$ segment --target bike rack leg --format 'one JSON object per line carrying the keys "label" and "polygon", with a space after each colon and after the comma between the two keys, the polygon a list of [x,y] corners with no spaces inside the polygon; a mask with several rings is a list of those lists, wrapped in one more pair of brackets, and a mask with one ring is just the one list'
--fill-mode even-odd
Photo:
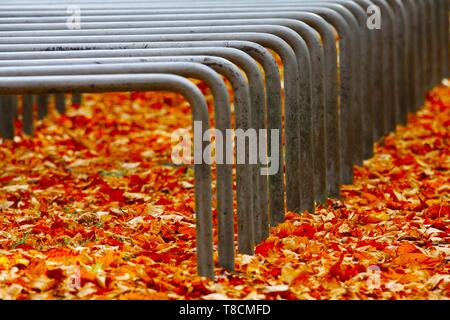
{"label": "bike rack leg", "polygon": [[38,119],[41,120],[45,118],[48,114],[48,95],[38,95],[37,98],[38,111],[37,116],[38,114]]}
{"label": "bike rack leg", "polygon": [[34,135],[34,121],[33,116],[34,96],[32,95],[23,95],[22,102],[22,106],[23,130],[27,135],[32,136]]}
{"label": "bike rack leg", "polygon": [[2,95],[0,98],[0,132],[3,139],[14,139],[14,102],[15,96],[9,95]]}
{"label": "bike rack leg", "polygon": [[82,94],[80,93],[72,93],[72,105],[81,105],[82,103]]}
{"label": "bike rack leg", "polygon": [[[45,95],[51,93],[59,93],[69,91],[92,92],[120,91],[169,90],[184,95],[193,109],[193,120],[202,122],[204,128],[209,129],[209,119],[206,101],[198,88],[188,80],[179,76],[159,74],[150,75],[108,75],[107,79],[103,76],[83,76],[19,77],[0,77],[0,94],[16,94],[20,93]],[[213,246],[213,233],[211,203],[211,168],[208,161],[204,161],[199,164],[194,164],[196,212],[197,238],[203,241],[196,241],[197,249],[197,265],[198,275],[214,279]],[[199,153],[203,154],[209,143],[208,138],[201,143],[201,148],[194,146],[197,158]]]}
{"label": "bike rack leg", "polygon": [[55,102],[56,108],[59,113],[64,114],[66,111],[65,101],[65,97],[64,94],[56,94],[55,97]]}

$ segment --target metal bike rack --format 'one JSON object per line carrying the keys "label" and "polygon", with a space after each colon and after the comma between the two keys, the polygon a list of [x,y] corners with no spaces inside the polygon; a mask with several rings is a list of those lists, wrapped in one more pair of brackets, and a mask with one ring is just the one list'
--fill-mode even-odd
{"label": "metal bike rack", "polygon": [[[314,173],[316,174],[314,175],[319,182],[315,182],[317,186],[318,185],[323,184],[324,180],[325,179],[319,179],[321,175],[320,176],[320,172],[324,172],[326,170],[317,170],[319,171]],[[323,187],[316,190],[316,194],[318,194],[318,198],[323,198],[323,192],[319,192],[321,188],[323,191]],[[315,155],[321,155],[322,163],[323,165],[324,156],[324,152],[318,153],[320,152],[316,152]],[[334,187],[338,184],[334,183],[333,182],[333,186],[329,189],[333,189],[333,193],[337,193],[336,189],[338,188]],[[330,166],[331,166],[339,161],[331,161],[329,162]],[[347,167],[347,171],[351,171],[351,165],[350,163]],[[344,152],[343,154],[349,155],[353,154],[353,152]],[[330,137],[335,137],[336,135],[335,133],[334,135],[330,135]],[[335,172],[337,170],[330,170],[331,172]],[[320,168],[322,166],[316,166],[316,168]],[[307,181],[312,179],[302,179]],[[360,135],[355,134],[353,136],[358,136]],[[320,146],[322,144],[315,144]],[[321,120],[317,122],[321,123]],[[292,197],[288,197],[289,200]],[[323,182],[321,184],[320,181],[321,181]],[[345,117],[343,118],[347,118],[349,117]],[[333,180],[336,181],[336,179]]]}
{"label": "metal bike rack", "polygon": [[[65,76],[41,76],[19,77],[0,77],[0,94],[4,95],[23,94],[61,93],[66,91],[93,92],[151,90],[176,92],[183,95],[189,102],[193,110],[193,120],[202,122],[205,128],[209,128],[209,118],[206,101],[199,89],[189,81],[180,76],[161,74],[144,75],[140,74],[134,75],[110,75],[106,78],[100,75]],[[195,179],[197,237],[204,241],[197,241],[197,266],[199,274],[212,278],[213,274],[212,218],[211,203],[211,167],[205,161],[194,165]],[[202,152],[208,146],[204,141],[201,148]]]}
{"label": "metal bike rack", "polygon": [[[186,33],[177,34],[178,29],[170,28],[164,30],[169,34],[159,35],[157,30],[156,35],[120,36],[103,36],[81,37],[57,37],[49,38],[56,44],[20,45],[0,45],[0,50],[5,52],[9,48],[15,51],[25,50],[29,48],[46,50],[53,46],[60,48],[77,46],[77,39],[81,42],[78,48],[100,48],[103,42],[105,48],[110,48],[108,42],[114,42],[112,39],[121,43],[150,41],[154,42],[169,41],[188,41],[229,40],[245,40],[255,42],[266,46],[278,52],[285,64],[285,82],[286,130],[286,169],[293,173],[292,177],[299,177],[300,164],[297,155],[301,152],[299,144],[300,139],[298,117],[301,112],[300,106],[310,102],[310,83],[308,78],[309,74],[300,77],[298,64],[299,60],[303,65],[310,66],[309,57],[305,55],[306,45],[297,39],[290,29],[274,26],[270,26],[271,30],[278,28],[280,33],[285,32],[283,36],[288,38],[296,47],[295,51],[281,37],[266,33],[254,33],[241,31],[243,27],[220,27],[214,28],[210,27],[182,28],[184,32],[191,31],[192,33]],[[300,192],[298,180],[287,183],[286,193],[288,197],[298,202]],[[296,84],[300,81],[304,94],[299,96],[299,88]],[[216,29],[225,33],[211,33]],[[69,45],[63,44],[69,40],[74,43]],[[300,210],[298,206],[290,210]],[[39,44],[40,38],[34,38]],[[14,42],[20,39],[13,38],[17,40],[8,40]],[[209,33],[196,33],[201,31]],[[235,33],[240,31],[243,33]]]}
{"label": "metal bike rack", "polygon": [[[348,183],[351,179],[351,166],[352,166],[350,158],[352,154],[358,154],[351,150],[350,151],[342,152],[347,158],[346,173],[347,171],[346,177],[347,176],[346,180]],[[316,194],[318,194],[317,198],[323,198],[323,191],[320,195],[320,190],[324,190],[323,185],[324,178],[320,179],[320,172],[324,172],[326,170],[319,170],[319,172],[314,175],[318,181],[315,185],[322,185],[322,187],[317,190]],[[338,180],[331,173],[330,175],[331,184],[330,182],[331,187],[327,188],[331,191],[330,193],[336,194],[337,192],[336,181]],[[332,150],[334,149],[339,150],[339,148],[331,148],[334,146],[339,144],[336,143],[329,143],[327,146],[327,150]],[[194,18],[202,18],[204,19],[211,15],[204,15],[195,15]],[[332,168],[333,166],[336,167],[336,159],[333,163],[329,160],[328,166]],[[333,140],[330,138],[338,136],[336,134],[331,134],[331,132],[327,140]],[[322,161],[320,161],[323,166],[324,154],[323,150],[319,155],[321,155]],[[330,152],[330,157],[327,159],[333,159],[333,156],[338,152]],[[346,88],[350,88],[354,86],[351,86],[346,84],[342,86],[344,87],[343,92]],[[343,113],[343,119],[345,120],[350,118]],[[347,135],[353,137],[359,136],[359,134]],[[336,121],[336,117],[330,117],[328,118]],[[303,178],[302,180],[308,181],[313,179]],[[152,16],[152,20],[158,19],[156,16]],[[345,53],[344,57],[348,57],[349,55]],[[342,64],[345,68],[347,64],[343,63]],[[188,17],[192,20],[192,14]],[[329,170],[332,172],[336,172],[336,170]],[[212,17],[216,17],[218,15],[212,15]],[[245,18],[249,18],[247,14],[247,16],[244,15]],[[347,150],[344,145],[343,150]],[[288,200],[293,198],[288,196]],[[271,17],[271,14],[265,16]],[[180,17],[178,14],[177,16],[178,20]],[[235,14],[228,16],[236,16]],[[110,17],[114,19],[118,17],[116,17]],[[165,16],[164,19],[168,19]],[[315,166],[318,168],[320,166]],[[317,151],[315,154],[317,155]],[[346,74],[347,72],[343,73]],[[336,108],[333,109],[336,110]]]}
{"label": "metal bike rack", "polygon": [[[186,53],[186,49],[170,49],[169,53],[167,49],[165,50],[158,50],[149,49],[145,50],[128,51],[128,55],[134,56],[138,53],[141,55],[149,55],[151,54],[164,55],[178,51],[178,54],[182,53]],[[85,56],[94,52],[100,53],[97,51],[78,51],[76,52],[49,52],[39,54],[41,55],[49,55],[54,56],[54,54],[63,55],[71,55],[72,57],[76,55],[81,56],[79,55]],[[255,81],[255,76],[251,76],[253,71],[243,63],[242,64],[244,69],[247,69],[248,76],[250,77],[249,79],[253,81],[253,86],[254,90],[259,81],[258,82],[257,77]],[[215,49],[201,48],[190,48],[191,53],[203,54],[208,51],[214,50],[218,51]],[[108,51],[108,55],[113,56],[120,56],[124,55],[122,50],[112,50]],[[227,56],[227,51],[237,51],[237,50],[229,48],[223,48],[226,50],[222,50],[221,54]],[[228,57],[233,60],[233,56],[228,52]],[[267,224],[266,222],[264,229],[267,229]],[[258,48],[252,47],[253,51]],[[11,62],[5,61],[8,65]],[[267,91],[271,92],[273,88]],[[229,44],[233,44],[231,41]],[[255,67],[258,72],[256,65]],[[263,63],[266,65],[268,63]],[[12,57],[16,55],[10,56]],[[278,80],[279,84],[279,78]],[[281,211],[284,212],[284,210]]]}
{"label": "metal bike rack", "polygon": [[[168,64],[201,66],[209,75],[211,68],[231,81],[236,102],[236,128],[285,129],[285,161],[280,137],[280,165],[286,164],[286,171],[267,178],[259,174],[260,165],[237,165],[238,241],[239,252],[253,254],[253,246],[267,237],[268,227],[283,221],[285,192],[287,209],[293,211],[314,210],[314,201],[321,202],[328,196],[339,196],[339,184],[351,182],[353,165],[372,155],[374,142],[406,121],[407,114],[423,104],[425,93],[448,74],[448,0],[297,0],[285,0],[274,3],[266,0],[248,1],[155,1],[135,0],[126,4],[113,0],[102,2],[79,0],[82,18],[82,30],[66,30],[66,7],[71,1],[62,0],[56,4],[48,0],[0,1],[0,92],[5,94],[0,103],[2,135],[10,139],[17,101],[13,94],[38,94],[39,117],[45,117],[48,93],[56,93],[55,104],[60,113],[65,111],[65,98],[59,91],[63,84],[48,91],[36,87],[12,90],[3,89],[3,81],[19,81],[19,87],[29,85],[26,79],[44,79],[51,82],[60,75],[68,76],[69,83],[62,92],[72,91],[70,81],[82,81],[72,74],[88,75],[88,79],[98,81],[97,73],[114,75],[118,80],[139,73],[175,73]],[[232,208],[231,167],[223,167],[217,178],[219,204],[227,209],[219,212],[219,264],[231,271],[234,266],[233,215],[227,214]],[[371,4],[381,8],[382,30],[370,30],[366,27],[367,9]],[[219,124],[221,110],[229,109],[228,101],[216,85],[214,92],[216,125],[220,131],[224,129]],[[23,95],[24,130],[32,133],[31,99],[31,95]],[[280,76],[273,56],[267,49],[277,54],[282,61],[284,74],[284,94],[280,84]],[[204,256],[199,253],[199,274],[213,276],[209,266],[205,268]],[[72,101],[77,102],[83,83],[77,82]],[[282,94],[284,98],[284,126],[282,116]],[[267,148],[271,151],[271,142],[267,140]],[[262,66],[263,74],[258,71],[258,64]],[[70,60],[70,68],[63,65]],[[198,198],[196,175],[196,203]],[[237,67],[246,75],[247,82]]]}
{"label": "metal bike rack", "polygon": [[[155,6],[157,5],[161,7],[165,5],[163,3],[155,4],[153,3],[150,5]],[[446,10],[439,10],[444,13],[445,16]],[[448,28],[441,28],[441,30],[445,30],[444,31]],[[439,7],[436,5],[435,5],[435,7]],[[441,13],[441,17],[442,19],[442,15]],[[434,3],[431,4],[434,5]],[[436,24],[433,25],[436,26]],[[142,7],[144,6],[139,6]],[[439,29],[438,27],[437,29]],[[443,31],[442,33],[444,33]],[[337,2],[337,1],[336,0],[336,2]],[[441,2],[442,2],[442,1],[441,0]],[[181,1],[181,3],[182,3],[182,2]],[[370,6],[370,3],[369,4]],[[147,4],[146,3],[146,5],[147,5]],[[166,4],[166,6],[167,6],[167,5]],[[367,7],[367,6],[366,5],[366,7]],[[127,8],[128,8],[128,7],[127,6]],[[437,8],[435,8],[435,9],[436,9]],[[447,11],[448,11],[449,10],[447,10]],[[433,32],[433,34],[434,34],[434,33]],[[445,39],[445,38],[444,37],[444,39]],[[434,42],[433,41],[433,43],[434,43]],[[445,46],[444,45],[444,47],[445,47]],[[445,50],[445,49],[444,48],[444,50]],[[441,51],[442,51],[442,50],[441,49]],[[442,55],[441,54],[441,56],[442,56]]]}
{"label": "metal bike rack", "polygon": [[[171,63],[146,63],[140,62],[132,64],[119,64],[115,63],[110,65],[82,65],[74,62],[69,66],[38,66],[22,67],[14,66],[0,69],[0,76],[15,76],[79,74],[102,74],[125,73],[169,72],[188,77],[197,77],[207,83],[212,90],[215,101],[215,114],[217,129],[224,133],[226,129],[231,128],[231,116],[227,88],[220,78],[211,69],[195,64],[178,62],[183,60],[175,58],[171,59],[167,58]],[[217,168],[217,180],[218,214],[221,224],[219,230],[221,241],[219,253],[221,265],[230,270],[234,268],[234,234],[232,180],[231,165],[219,164]],[[250,102],[248,100],[248,86],[245,80],[238,70],[231,68],[231,63],[208,57],[193,57],[192,60],[203,62],[209,62],[222,71],[228,67],[228,76],[234,76],[235,99],[237,123],[243,123],[245,130],[249,125]],[[252,174],[250,166],[238,166],[237,178],[245,181],[252,180]],[[242,195],[248,197],[249,191]],[[222,151],[226,150],[225,144]],[[244,221],[246,225],[250,222]]]}
{"label": "metal bike rack", "polygon": [[[253,251],[253,242],[251,241],[245,241],[246,238],[251,239],[252,239],[251,234],[252,236],[253,230],[249,230],[245,229],[245,226],[253,226],[252,220],[245,224],[245,221],[239,221],[241,222],[237,225],[241,228],[239,235],[240,233],[242,235],[237,239],[244,239],[238,243],[241,245],[239,247],[241,252],[243,252],[251,254]],[[250,201],[243,199],[246,201],[242,201],[243,205],[250,203]],[[249,210],[251,214],[250,208],[245,208],[243,209],[247,211],[241,211],[244,212],[249,212]],[[238,181],[238,185],[243,186],[244,184]],[[238,214],[238,218],[243,216]],[[245,193],[244,192],[240,193],[245,195]],[[265,230],[268,227],[264,227]],[[239,190],[238,193],[239,195]],[[239,201],[238,204],[240,203]]]}

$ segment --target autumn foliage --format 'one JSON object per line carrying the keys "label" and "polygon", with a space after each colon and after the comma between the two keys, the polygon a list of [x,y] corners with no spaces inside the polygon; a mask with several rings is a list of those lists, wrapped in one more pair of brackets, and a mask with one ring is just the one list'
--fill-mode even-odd
{"label": "autumn foliage", "polygon": [[238,255],[235,274],[216,268],[217,280],[213,282],[196,276],[193,171],[189,166],[173,166],[170,161],[170,132],[181,127],[190,128],[190,106],[177,95],[147,93],[88,95],[84,104],[70,109],[66,115],[54,114],[39,124],[35,138],[19,135],[12,141],[1,141],[0,153],[0,299],[200,299],[235,298],[260,299],[435,299],[450,298],[450,87],[442,86],[429,93],[425,107],[410,118],[409,122],[375,146],[376,154],[361,167],[355,167],[355,184],[342,187],[342,199],[330,199],[313,213],[287,213],[285,222],[272,229],[270,237],[256,247],[256,256]]}

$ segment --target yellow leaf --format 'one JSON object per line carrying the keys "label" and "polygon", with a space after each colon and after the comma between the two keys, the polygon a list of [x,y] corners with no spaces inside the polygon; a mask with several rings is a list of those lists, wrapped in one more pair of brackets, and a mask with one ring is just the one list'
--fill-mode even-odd
{"label": "yellow leaf", "polygon": [[289,284],[298,276],[299,272],[300,271],[293,268],[293,267],[289,265],[285,265],[282,269],[281,274],[281,280],[286,283]]}
{"label": "yellow leaf", "polygon": [[393,191],[398,201],[405,201],[406,203],[407,199],[403,196],[404,195],[400,193],[394,190],[395,191]]}
{"label": "yellow leaf", "polygon": [[386,221],[390,220],[390,216],[385,212],[384,211],[382,212],[376,213],[369,215],[367,222],[370,223],[376,223],[384,221]]}
{"label": "yellow leaf", "polygon": [[8,269],[9,267],[9,259],[6,257],[0,257],[0,269]]}

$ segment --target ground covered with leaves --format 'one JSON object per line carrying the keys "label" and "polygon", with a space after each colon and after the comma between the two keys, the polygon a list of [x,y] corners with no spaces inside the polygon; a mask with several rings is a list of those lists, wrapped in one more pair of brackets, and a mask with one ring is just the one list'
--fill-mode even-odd
{"label": "ground covered with leaves", "polygon": [[330,199],[314,213],[287,213],[285,222],[272,229],[270,237],[256,248],[256,256],[237,255],[236,273],[230,274],[217,267],[218,278],[213,282],[196,276],[193,171],[189,166],[173,166],[170,161],[170,132],[181,127],[190,128],[189,105],[176,95],[135,93],[125,94],[87,95],[83,105],[71,107],[66,115],[53,114],[38,125],[34,139],[19,134],[13,141],[1,141],[0,149],[0,299],[307,299],[444,299],[450,296],[450,87],[441,85],[428,95],[426,106],[408,120],[408,124],[387,137],[383,145],[376,145],[376,154],[361,167],[355,167],[355,184],[342,187],[342,200]]}

